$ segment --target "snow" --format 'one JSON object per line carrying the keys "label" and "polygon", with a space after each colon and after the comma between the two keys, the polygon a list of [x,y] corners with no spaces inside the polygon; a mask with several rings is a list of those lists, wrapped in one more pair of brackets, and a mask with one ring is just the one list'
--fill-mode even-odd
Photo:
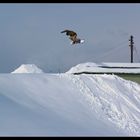
{"label": "snow", "polygon": [[21,66],[12,72],[10,73],[43,73],[43,71],[34,64],[22,64]]}
{"label": "snow", "polygon": [[77,65],[73,67],[68,71],[65,73],[80,73],[84,72],[99,73],[133,73],[137,74],[140,73],[140,63],[96,63],[89,62],[85,63],[82,63]]}
{"label": "snow", "polygon": [[122,67],[129,68],[140,68],[140,63],[116,63],[118,62],[114,63],[109,62],[111,63],[107,62],[109,63],[102,62],[104,63],[101,63],[101,65],[109,67],[120,67],[124,68]]}
{"label": "snow", "polygon": [[[100,74],[96,74],[86,75],[88,74],[75,75],[67,73],[56,74],[40,73],[27,74],[23,72],[20,74],[0,74],[0,136],[140,136],[140,85],[134,82],[128,81],[121,78],[115,75]],[[86,62],[86,66],[90,65],[95,66],[98,65],[93,63],[92,64]],[[81,65],[81,69],[83,68]]]}

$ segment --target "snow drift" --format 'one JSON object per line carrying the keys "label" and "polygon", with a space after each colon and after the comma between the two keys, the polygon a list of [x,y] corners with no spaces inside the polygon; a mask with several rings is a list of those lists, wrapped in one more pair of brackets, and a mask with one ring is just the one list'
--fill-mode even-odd
{"label": "snow drift", "polygon": [[33,135],[34,136],[140,136],[140,85],[136,83],[129,81],[123,79],[117,76],[113,75],[88,75],[84,74],[80,75],[74,75],[66,73],[60,74],[49,74],[42,73],[38,74],[0,74],[0,136],[7,135],[5,136],[18,135],[22,136],[24,135],[29,136]]}

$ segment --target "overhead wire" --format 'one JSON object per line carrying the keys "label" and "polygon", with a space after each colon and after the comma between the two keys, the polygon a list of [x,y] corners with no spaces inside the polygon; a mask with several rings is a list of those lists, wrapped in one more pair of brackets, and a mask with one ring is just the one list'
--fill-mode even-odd
{"label": "overhead wire", "polygon": [[138,61],[139,63],[140,61],[140,59],[136,46],[134,46],[134,50],[135,50]]}
{"label": "overhead wire", "polygon": [[[104,58],[105,57],[111,54],[111,53],[113,54],[114,51],[118,50],[118,49],[121,49],[127,46],[126,45],[128,45],[128,41],[126,42],[126,40],[114,46],[113,46],[113,49],[111,49],[111,50],[105,53],[101,57],[98,57],[98,59]],[[127,43],[127,44],[126,43]],[[118,46],[118,47],[117,47]]]}

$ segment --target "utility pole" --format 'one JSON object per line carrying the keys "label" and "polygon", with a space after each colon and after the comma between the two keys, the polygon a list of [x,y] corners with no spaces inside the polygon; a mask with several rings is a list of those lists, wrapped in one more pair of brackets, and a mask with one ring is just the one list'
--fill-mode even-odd
{"label": "utility pole", "polygon": [[130,40],[130,44],[129,47],[130,45],[131,55],[131,63],[133,63],[133,46],[134,48],[133,44],[134,44],[133,40],[133,36],[131,34],[130,38],[129,42]]}

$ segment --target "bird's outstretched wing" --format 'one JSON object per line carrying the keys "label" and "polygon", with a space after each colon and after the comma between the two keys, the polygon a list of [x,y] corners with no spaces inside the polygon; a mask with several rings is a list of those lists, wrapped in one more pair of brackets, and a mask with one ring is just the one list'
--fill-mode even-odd
{"label": "bird's outstretched wing", "polygon": [[69,30],[65,30],[60,33],[66,33],[67,36],[77,36],[77,33],[73,31]]}

